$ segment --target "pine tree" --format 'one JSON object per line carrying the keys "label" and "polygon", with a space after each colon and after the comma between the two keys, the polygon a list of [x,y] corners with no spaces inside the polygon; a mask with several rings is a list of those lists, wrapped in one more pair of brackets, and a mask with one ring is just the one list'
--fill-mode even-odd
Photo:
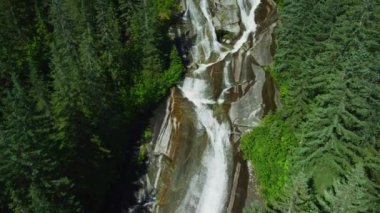
{"label": "pine tree", "polygon": [[[97,188],[93,187],[93,179],[90,179],[99,167],[99,162],[105,155],[101,150],[102,143],[98,135],[93,133],[97,128],[98,116],[102,108],[103,98],[103,81],[93,43],[92,31],[86,19],[86,10],[84,2],[67,1],[53,1],[52,8],[53,25],[54,27],[52,53],[53,57],[52,61],[53,67],[53,90],[51,101],[55,130],[51,137],[62,146],[61,147],[65,154],[62,158],[63,164],[61,168],[70,179],[71,177],[77,186],[74,193],[78,198],[83,206],[87,207],[88,211],[96,206],[102,204],[93,201],[94,197],[98,197]],[[102,186],[106,187],[103,183]]]}
{"label": "pine tree", "polygon": [[303,213],[319,212],[317,207],[314,202],[313,197],[310,191],[308,183],[308,178],[302,172],[292,178],[291,183],[286,187],[285,192],[279,199],[269,205],[268,210],[270,212],[281,212],[298,213],[305,212]]}
{"label": "pine tree", "polygon": [[[284,15],[280,13],[278,45],[279,49],[275,59],[275,77],[279,79],[281,91],[285,99],[285,107],[280,112],[285,116],[281,118],[290,122],[300,143],[292,159],[293,173],[302,170],[311,177],[310,185],[317,195],[332,187],[334,180],[338,179],[354,168],[357,163],[364,163],[365,172],[363,178],[368,178],[368,186],[363,194],[369,195],[378,195],[379,188],[378,169],[376,163],[379,133],[378,129],[379,125],[379,62],[379,41],[377,36],[380,6],[374,0],[362,1],[337,1],[331,0],[314,2],[310,1],[284,1],[281,5],[280,11],[285,11]],[[369,209],[376,209],[376,205],[368,204]],[[315,200],[314,195],[309,199]],[[334,209],[326,210],[334,212]]]}
{"label": "pine tree", "polygon": [[[125,161],[133,162],[133,156],[125,155],[135,143],[131,138],[137,137],[137,133],[130,134],[126,129],[140,130],[134,122],[142,120],[140,115],[148,111],[144,110],[152,107],[178,79],[182,70],[182,64],[178,53],[165,34],[169,25],[160,23],[158,13],[160,5],[151,2],[118,0],[96,1],[82,0],[24,1],[0,0],[0,44],[0,98],[1,102],[0,121],[0,189],[0,212],[7,211],[39,212],[65,212],[94,211],[100,209],[111,185],[117,185],[120,168],[125,166]],[[138,101],[133,99],[140,94],[133,89],[142,86],[142,95]],[[10,80],[14,73],[18,80]]]}
{"label": "pine tree", "polygon": [[34,137],[33,129],[31,103],[25,92],[24,92],[15,76],[13,76],[14,87],[4,100],[3,106],[4,121],[1,127],[0,142],[2,151],[1,155],[1,182],[5,183],[6,193],[11,198],[10,205],[13,210],[20,210],[27,209],[28,205],[27,190],[32,178],[31,176],[35,172],[34,165],[35,163],[39,163],[39,155],[42,150],[34,150],[33,148],[37,142]]}
{"label": "pine tree", "polygon": [[[363,22],[363,16],[359,15],[365,10],[365,6],[357,5],[345,8],[344,13],[357,13],[357,16],[348,16],[356,21],[349,25],[348,24],[342,25],[347,20],[342,16],[343,21],[337,21],[331,35],[330,39],[323,42],[325,46],[325,51],[316,58],[316,67],[313,71],[319,74],[311,79],[310,83],[317,86],[319,93],[314,100],[314,106],[303,126],[302,144],[300,150],[300,164],[305,168],[310,168],[316,176],[316,180],[317,188],[323,188],[329,182],[339,175],[344,174],[346,170],[352,168],[353,164],[360,161],[363,157],[363,152],[362,147],[370,146],[370,113],[373,109],[368,101],[371,91],[368,86],[366,77],[370,72],[362,59],[368,56],[366,51],[357,39],[358,34],[354,24]],[[334,1],[328,1],[326,4],[333,8],[337,7]],[[330,174],[329,177],[319,175],[322,170]],[[327,159],[330,163],[327,168],[324,164]],[[349,35],[351,36],[342,38],[342,35]]]}
{"label": "pine tree", "polygon": [[12,84],[11,75],[15,73],[22,77],[24,77],[28,75],[26,50],[28,45],[31,40],[32,40],[34,32],[34,18],[35,14],[33,1],[0,0],[0,41],[1,45],[0,52],[0,98],[2,98],[6,95],[5,92]]}
{"label": "pine tree", "polygon": [[10,198],[9,205],[12,210],[18,212],[33,210],[35,204],[33,199],[38,199],[37,195],[32,192],[39,190],[38,196],[45,197],[44,201],[45,205],[54,205],[56,209],[70,209],[70,205],[75,209],[74,198],[70,198],[68,203],[59,204],[64,200],[68,199],[66,195],[61,195],[61,190],[68,191],[72,187],[70,181],[66,178],[62,178],[57,171],[59,159],[59,154],[50,142],[48,137],[50,128],[45,125],[50,123],[44,116],[38,116],[34,108],[34,102],[28,95],[20,85],[18,80],[14,75],[13,80],[14,84],[13,88],[9,93],[3,104],[4,106],[3,111],[5,118],[0,129],[0,144],[2,152],[0,156],[1,161],[0,168],[1,177],[0,182],[4,184],[6,196]]}
{"label": "pine tree", "polygon": [[79,136],[82,132],[83,128],[77,126],[83,123],[82,115],[78,111],[78,104],[76,97],[80,92],[78,85],[80,78],[79,74],[80,66],[78,47],[79,34],[75,19],[76,20],[80,18],[79,12],[77,10],[76,5],[71,5],[69,1],[52,1],[52,19],[54,27],[52,51],[53,76],[53,87],[54,91],[52,95],[52,106],[55,119],[55,123],[57,130],[56,139],[62,143],[62,146],[66,146],[71,147],[76,146],[75,142],[79,140]]}
{"label": "pine tree", "polygon": [[328,212],[346,213],[367,212],[374,212],[378,210],[379,204],[379,198],[370,194],[368,190],[368,180],[365,175],[364,170],[362,165],[357,165],[354,170],[347,174],[347,180],[340,180],[335,182],[331,190],[326,191],[321,199],[319,199],[321,206]]}
{"label": "pine tree", "polygon": [[118,82],[126,76],[121,67],[122,63],[121,59],[122,55],[122,46],[120,28],[118,21],[117,23],[116,13],[112,1],[102,1],[98,0],[100,1],[96,1],[95,7],[97,12],[96,19],[96,28],[97,30],[96,37],[98,45],[97,48],[99,50],[99,57],[100,63],[102,67],[103,72],[106,72],[109,77],[111,77],[110,81],[114,83],[119,86],[123,83],[122,82]]}

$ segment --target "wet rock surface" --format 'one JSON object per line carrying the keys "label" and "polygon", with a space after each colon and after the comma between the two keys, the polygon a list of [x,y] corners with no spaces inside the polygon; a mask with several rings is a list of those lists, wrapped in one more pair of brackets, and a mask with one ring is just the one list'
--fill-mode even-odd
{"label": "wet rock surface", "polygon": [[214,3],[214,16],[212,20],[217,31],[218,30],[224,30],[230,32],[235,36],[240,32],[240,27],[239,25],[240,21],[239,12],[239,8],[234,0],[215,0]]}
{"label": "wet rock surface", "polygon": [[[163,106],[153,123],[154,135],[151,145],[148,173],[141,180],[142,189],[138,195],[145,210],[151,212],[202,212],[205,207],[202,201],[206,199],[210,203],[219,207],[209,212],[242,212],[243,207],[248,205],[247,200],[261,200],[256,189],[256,182],[253,170],[243,158],[239,148],[239,141],[242,134],[258,124],[263,116],[278,105],[277,91],[272,78],[263,69],[272,62],[273,32],[276,20],[275,3],[270,0],[263,0],[255,10],[254,18],[248,20],[257,25],[254,31],[243,41],[247,20],[242,20],[241,13],[242,8],[247,11],[253,7],[254,1],[248,1],[244,8],[235,0],[218,0],[203,2],[206,0],[183,0],[184,14],[182,28],[177,30],[177,37],[187,41],[192,40],[193,46],[187,51],[192,65],[182,84],[172,89],[167,101]],[[231,43],[232,47],[223,46],[212,33],[220,29],[234,33],[236,39]],[[214,189],[212,181],[213,173],[222,174],[223,178],[217,177],[214,181],[219,184],[223,194],[219,194],[218,189]],[[205,189],[217,192],[214,198],[210,198]],[[224,21],[223,16],[227,16]]]}

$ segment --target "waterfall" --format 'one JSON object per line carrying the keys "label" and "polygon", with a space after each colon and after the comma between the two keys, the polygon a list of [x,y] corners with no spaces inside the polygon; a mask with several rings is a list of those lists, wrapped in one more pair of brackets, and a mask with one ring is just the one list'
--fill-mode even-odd
{"label": "waterfall", "polygon": [[[242,35],[232,48],[228,48],[219,43],[217,39],[215,28],[212,23],[210,11],[207,0],[200,0],[200,11],[195,5],[194,0],[187,0],[188,12],[194,28],[197,29],[197,42],[192,51],[194,62],[198,64],[199,68],[193,72],[191,77],[187,77],[180,88],[184,96],[194,104],[197,118],[206,130],[209,140],[209,144],[202,158],[202,164],[206,172],[205,179],[202,187],[190,187],[196,185],[199,181],[198,176],[192,178],[190,186],[187,190],[186,195],[178,209],[178,212],[187,212],[188,205],[194,205],[193,209],[200,213],[214,213],[221,212],[225,206],[228,193],[228,165],[231,160],[230,132],[231,128],[227,120],[218,120],[213,114],[213,105],[217,104],[222,105],[223,101],[217,101],[212,97],[208,96],[208,90],[211,84],[208,80],[201,78],[210,71],[209,67],[223,60],[228,56],[238,51],[247,42],[249,35],[255,32],[256,26],[254,19],[255,10],[261,1],[257,0],[249,0],[251,7],[247,8],[246,3],[242,0],[238,0],[238,4],[240,9],[241,21],[245,29]],[[231,85],[229,81],[227,72],[229,63],[225,63],[225,73],[224,78],[225,84],[223,90],[229,89]],[[217,61],[210,60],[211,53],[217,54]],[[223,100],[223,97],[218,97],[217,100]],[[203,17],[195,17],[201,15]]]}
{"label": "waterfall", "polygon": [[[212,213],[241,211],[248,196],[248,186],[248,168],[246,162],[242,158],[237,145],[240,134],[256,125],[264,114],[264,110],[267,100],[262,96],[268,76],[264,72],[263,67],[271,62],[272,58],[269,48],[272,42],[272,34],[275,23],[269,20],[265,27],[262,23],[256,23],[256,14],[259,7],[266,9],[263,18],[272,16],[275,7],[270,4],[271,0],[210,0],[183,0],[184,14],[184,20],[191,30],[192,46],[189,50],[190,67],[184,80],[177,87],[173,88],[166,104],[165,116],[157,120],[158,127],[155,132],[154,146],[146,182],[149,187],[144,187],[155,191],[156,200],[150,211],[157,212],[186,212]],[[231,42],[226,42],[218,36],[217,31],[226,27],[233,36]],[[220,19],[238,19],[234,22],[225,23]],[[265,30],[258,34],[258,26]],[[271,94],[269,98],[274,98],[275,94]],[[234,17],[228,17],[228,13]]]}

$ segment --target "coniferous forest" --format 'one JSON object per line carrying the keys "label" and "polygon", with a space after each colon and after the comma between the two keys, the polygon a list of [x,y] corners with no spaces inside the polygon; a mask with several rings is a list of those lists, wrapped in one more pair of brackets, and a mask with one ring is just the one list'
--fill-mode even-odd
{"label": "coniferous forest", "polygon": [[283,106],[265,117],[261,124],[242,139],[242,146],[247,158],[253,162],[258,178],[260,190],[266,201],[266,208],[253,203],[251,212],[380,212],[380,206],[380,130],[380,62],[380,6],[379,1],[373,0],[358,1],[354,0],[328,0],[324,1],[312,0],[279,0],[278,5],[279,18],[276,33],[276,42],[277,48],[274,64],[266,69],[274,76],[279,87]]}
{"label": "coniferous forest", "polygon": [[[181,5],[175,0],[0,0],[0,212],[119,212],[133,204],[136,178],[141,168],[141,156],[138,156],[139,140],[152,134],[147,128],[152,112],[168,93],[169,88],[176,84],[183,74],[184,66],[174,39],[167,33],[176,20]],[[264,201],[253,203],[245,212],[380,212],[380,4],[378,0],[277,0],[278,19],[275,34],[276,51],[273,65],[265,68],[273,77],[279,89],[282,106],[266,115],[259,125],[241,138],[241,146],[245,159],[251,161],[258,181],[258,190]]]}
{"label": "coniferous forest", "polygon": [[170,87],[177,82],[183,70],[183,65],[173,41],[169,38],[167,33],[172,17],[178,6],[171,0],[145,1],[113,0],[54,0],[50,1],[38,0],[29,1],[11,0],[0,0],[0,7],[0,137],[0,212],[93,212],[119,210],[122,202],[127,206],[130,199],[131,183],[138,164],[134,156],[135,142],[142,134],[149,112],[162,98]]}

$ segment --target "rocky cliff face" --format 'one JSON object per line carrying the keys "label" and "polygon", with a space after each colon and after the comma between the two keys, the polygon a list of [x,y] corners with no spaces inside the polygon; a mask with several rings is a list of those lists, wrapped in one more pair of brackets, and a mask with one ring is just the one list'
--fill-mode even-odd
{"label": "rocky cliff face", "polygon": [[[149,211],[160,212],[202,212],[207,208],[211,212],[241,212],[247,200],[260,199],[255,190],[254,176],[241,155],[238,144],[241,134],[258,124],[263,115],[269,111],[275,109],[278,102],[276,89],[270,76],[264,71],[264,67],[271,64],[274,46],[272,34],[275,26],[276,16],[275,3],[271,0],[256,1],[252,0],[182,0],[184,19],[176,31],[182,42],[188,42],[182,46],[187,49],[187,57],[190,62],[187,76],[179,86],[172,89],[165,106],[164,116],[159,116],[155,121],[154,138],[151,144],[148,174],[142,178],[143,186],[140,193],[141,205],[145,205]],[[147,195],[153,196],[151,202],[142,202]]]}
{"label": "rocky cliff face", "polygon": [[222,30],[227,31],[231,33],[235,36],[237,36],[240,32],[240,27],[239,25],[240,21],[239,12],[239,8],[236,1],[232,0],[215,0],[213,4],[214,5],[213,18],[212,20],[216,30]]}

